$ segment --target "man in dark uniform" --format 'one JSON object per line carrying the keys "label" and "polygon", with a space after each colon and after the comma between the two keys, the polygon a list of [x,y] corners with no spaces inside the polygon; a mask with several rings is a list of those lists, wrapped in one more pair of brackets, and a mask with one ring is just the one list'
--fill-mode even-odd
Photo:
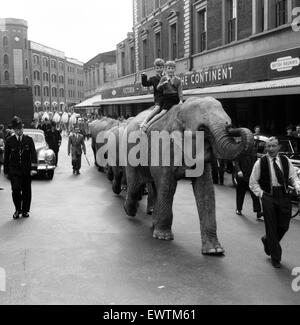
{"label": "man in dark uniform", "polygon": [[60,133],[56,128],[56,124],[53,120],[51,123],[51,130],[50,128],[47,132],[46,130],[45,137],[46,141],[50,149],[54,151],[56,157],[56,161],[55,164],[57,167],[58,161],[58,157],[59,149],[61,145],[62,138]]}
{"label": "man in dark uniform", "polygon": [[73,174],[79,175],[80,174],[82,153],[83,151],[85,156],[86,154],[86,148],[83,135],[80,134],[80,130],[78,125],[77,124],[74,128],[74,133],[69,137],[68,148],[68,155],[72,154],[72,158]]}
{"label": "man in dark uniform", "polygon": [[15,212],[13,216],[14,219],[18,219],[22,213],[23,218],[28,218],[30,210],[32,193],[31,190],[31,176],[36,175],[37,165],[37,156],[35,146],[32,138],[23,134],[23,124],[21,119],[17,117],[14,117],[12,124],[15,134],[11,136],[7,139],[5,144],[4,173],[9,176],[12,188],[12,196],[15,207]]}
{"label": "man in dark uniform", "polygon": [[250,180],[250,188],[254,194],[262,199],[263,211],[265,221],[266,235],[262,240],[264,247],[265,253],[272,258],[272,265],[276,268],[281,268],[282,249],[280,243],[289,228],[292,211],[291,202],[288,193],[288,186],[292,184],[298,196],[300,193],[300,182],[295,169],[291,162],[286,156],[279,154],[280,146],[277,138],[273,137],[268,140],[266,146],[267,154],[255,163]]}

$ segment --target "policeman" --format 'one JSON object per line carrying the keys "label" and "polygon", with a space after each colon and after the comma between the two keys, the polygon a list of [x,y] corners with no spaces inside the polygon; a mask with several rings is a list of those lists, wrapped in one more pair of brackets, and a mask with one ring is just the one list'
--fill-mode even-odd
{"label": "policeman", "polygon": [[58,157],[59,149],[61,145],[62,139],[60,131],[58,131],[56,127],[56,124],[53,120],[51,123],[51,129],[47,130],[45,134],[45,138],[47,143],[48,144],[50,149],[54,151],[56,157],[56,161],[55,165],[57,166],[58,162]]}
{"label": "policeman", "polygon": [[18,219],[21,215],[25,218],[29,217],[31,201],[31,176],[36,175],[37,165],[37,156],[33,140],[32,138],[23,134],[23,125],[22,120],[18,117],[14,117],[12,121],[12,127],[15,133],[6,140],[4,163],[4,173],[9,176],[12,188],[12,196],[15,207],[15,212],[13,216],[14,219]]}

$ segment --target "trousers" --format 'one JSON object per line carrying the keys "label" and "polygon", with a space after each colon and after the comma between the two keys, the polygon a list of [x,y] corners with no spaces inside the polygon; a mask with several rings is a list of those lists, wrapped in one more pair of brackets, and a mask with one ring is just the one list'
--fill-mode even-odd
{"label": "trousers", "polygon": [[16,211],[22,212],[25,213],[29,213],[30,211],[32,195],[31,184],[31,176],[29,175],[11,175],[10,178],[12,190],[12,196]]}

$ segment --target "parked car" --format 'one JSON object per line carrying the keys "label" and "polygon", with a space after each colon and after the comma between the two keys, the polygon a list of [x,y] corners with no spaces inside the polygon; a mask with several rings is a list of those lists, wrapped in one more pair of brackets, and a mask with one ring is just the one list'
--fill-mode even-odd
{"label": "parked car", "polygon": [[24,129],[24,134],[25,134],[33,139],[35,146],[37,154],[38,161],[38,165],[37,170],[39,175],[45,175],[48,179],[52,180],[53,179],[56,166],[55,165],[55,154],[53,150],[49,149],[48,145],[46,142],[44,133],[42,130],[30,129]]}

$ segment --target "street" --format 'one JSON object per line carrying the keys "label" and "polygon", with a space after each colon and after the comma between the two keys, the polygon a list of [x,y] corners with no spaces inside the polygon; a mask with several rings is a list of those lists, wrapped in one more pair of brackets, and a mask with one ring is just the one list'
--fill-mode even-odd
{"label": "street", "polygon": [[256,220],[249,195],[246,199],[243,218],[235,215],[235,192],[228,175],[224,187],[216,186],[217,217],[219,238],[226,251],[225,257],[218,258],[202,256],[199,220],[191,185],[187,180],[179,183],[174,204],[174,228],[175,242],[163,242],[152,239],[151,218],[146,215],[145,197],[141,204],[136,219],[127,217],[123,208],[123,196],[117,197],[111,192],[111,185],[105,176],[95,169],[90,140],[86,142],[90,167],[83,156],[81,175],[77,176],[72,175],[71,160],[67,155],[67,139],[64,138],[54,179],[50,181],[39,178],[33,180],[33,199],[30,219],[12,220],[14,211],[9,181],[0,176],[0,185],[5,188],[0,193],[0,267],[6,271],[6,292],[0,292],[0,304],[142,304],[152,305],[219,304],[300,304],[300,293],[293,292],[291,284],[294,279],[291,271],[296,267],[300,267],[299,241],[300,235],[300,219],[292,220],[290,231],[283,241],[283,268],[278,270],[273,268],[263,249],[260,239],[264,232],[264,223]]}

